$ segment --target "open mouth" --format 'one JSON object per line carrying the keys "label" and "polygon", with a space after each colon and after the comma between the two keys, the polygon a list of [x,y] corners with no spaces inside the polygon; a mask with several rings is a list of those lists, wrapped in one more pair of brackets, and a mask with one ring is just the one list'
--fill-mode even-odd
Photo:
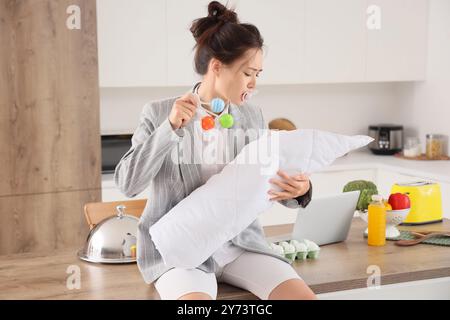
{"label": "open mouth", "polygon": [[247,101],[253,97],[257,92],[257,90],[253,90],[251,91],[245,91],[241,96],[241,102],[243,102]]}

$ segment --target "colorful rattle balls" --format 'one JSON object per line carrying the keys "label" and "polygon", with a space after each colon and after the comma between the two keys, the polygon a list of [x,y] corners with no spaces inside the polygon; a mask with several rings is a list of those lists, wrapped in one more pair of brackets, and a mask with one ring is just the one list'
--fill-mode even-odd
{"label": "colorful rattle balls", "polygon": [[220,123],[223,128],[230,128],[232,127],[234,123],[234,120],[232,116],[233,115],[227,114],[220,116],[219,121]]}
{"label": "colorful rattle balls", "polygon": [[225,103],[222,99],[218,98],[214,98],[210,103],[212,111],[216,113],[219,113],[223,111],[225,107]]}
{"label": "colorful rattle balls", "polygon": [[214,128],[215,126],[215,119],[211,116],[206,116],[202,118],[201,123],[203,130],[209,130]]}

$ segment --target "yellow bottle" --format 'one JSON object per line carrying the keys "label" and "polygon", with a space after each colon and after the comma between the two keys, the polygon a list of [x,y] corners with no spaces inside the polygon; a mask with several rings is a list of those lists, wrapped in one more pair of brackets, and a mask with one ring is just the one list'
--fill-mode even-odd
{"label": "yellow bottle", "polygon": [[386,208],[383,202],[383,199],[381,195],[372,195],[372,201],[368,207],[368,245],[373,246],[381,246],[385,245],[386,240],[385,236],[386,228]]}

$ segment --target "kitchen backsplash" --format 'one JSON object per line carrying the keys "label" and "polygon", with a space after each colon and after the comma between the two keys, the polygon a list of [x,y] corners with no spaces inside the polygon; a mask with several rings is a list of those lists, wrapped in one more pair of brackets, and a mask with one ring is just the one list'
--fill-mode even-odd
{"label": "kitchen backsplash", "polygon": [[[259,93],[251,101],[262,109],[266,122],[278,117],[284,117],[293,121],[298,128],[314,128],[346,134],[366,134],[368,125],[373,123],[384,122],[401,122],[403,112],[398,102],[399,83],[384,83],[362,84],[349,84],[290,85],[264,86],[258,87]],[[103,134],[114,133],[132,133],[138,125],[140,112],[145,104],[149,101],[178,96],[186,92],[189,87],[169,87],[165,88],[101,88],[101,129]]]}

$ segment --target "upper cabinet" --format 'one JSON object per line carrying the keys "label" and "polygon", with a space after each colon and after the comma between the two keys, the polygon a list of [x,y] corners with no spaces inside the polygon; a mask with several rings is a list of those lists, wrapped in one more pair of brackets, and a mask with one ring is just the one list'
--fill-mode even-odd
{"label": "upper cabinet", "polygon": [[349,82],[364,81],[366,57],[366,39],[365,16],[366,5],[365,1],[357,0],[341,0],[337,1],[323,0],[306,0],[305,15],[305,36],[303,40],[305,49],[303,81],[311,83],[332,82]]}
{"label": "upper cabinet", "polygon": [[115,0],[97,0],[97,13],[99,68],[99,81],[101,87],[138,87],[167,85],[167,38],[166,15],[166,0],[135,0],[131,1]]}
{"label": "upper cabinet", "polygon": [[305,0],[242,0],[240,1],[235,1],[236,9],[240,22],[253,24],[257,26],[264,40],[264,54],[263,71],[258,80],[258,84],[295,84],[301,82],[305,64],[303,63],[304,59],[305,46],[304,37],[304,30]]}
{"label": "upper cabinet", "polygon": [[410,81],[425,79],[425,71],[427,44],[428,16],[428,0],[341,0],[337,1],[323,0],[306,0],[304,41],[305,45],[304,75],[301,81],[305,83],[338,82]]}
{"label": "upper cabinet", "polygon": [[175,86],[187,85],[191,86],[201,78],[194,72],[194,47],[196,43],[192,34],[190,28],[194,20],[207,15],[207,8],[210,1],[206,0],[191,0],[187,1],[173,0],[167,0],[167,45],[168,50],[167,54],[168,60],[167,70],[168,78],[168,85]]}
{"label": "upper cabinet", "polygon": [[369,29],[367,39],[367,64],[366,81],[394,81],[425,80],[426,65],[428,18],[428,0],[374,0],[369,3],[380,8],[381,22],[379,29]]}
{"label": "upper cabinet", "polygon": [[[347,82],[404,81],[424,80],[425,74],[428,21],[428,0],[263,0],[234,0],[227,3],[235,7],[241,22],[255,24],[263,36],[265,44],[263,70],[257,84],[339,83]],[[97,0],[100,85],[104,87],[190,86],[202,78],[194,72],[194,39],[189,29],[194,19],[206,16],[209,0],[191,0],[187,1],[167,0],[134,0],[128,3],[121,0]]]}

